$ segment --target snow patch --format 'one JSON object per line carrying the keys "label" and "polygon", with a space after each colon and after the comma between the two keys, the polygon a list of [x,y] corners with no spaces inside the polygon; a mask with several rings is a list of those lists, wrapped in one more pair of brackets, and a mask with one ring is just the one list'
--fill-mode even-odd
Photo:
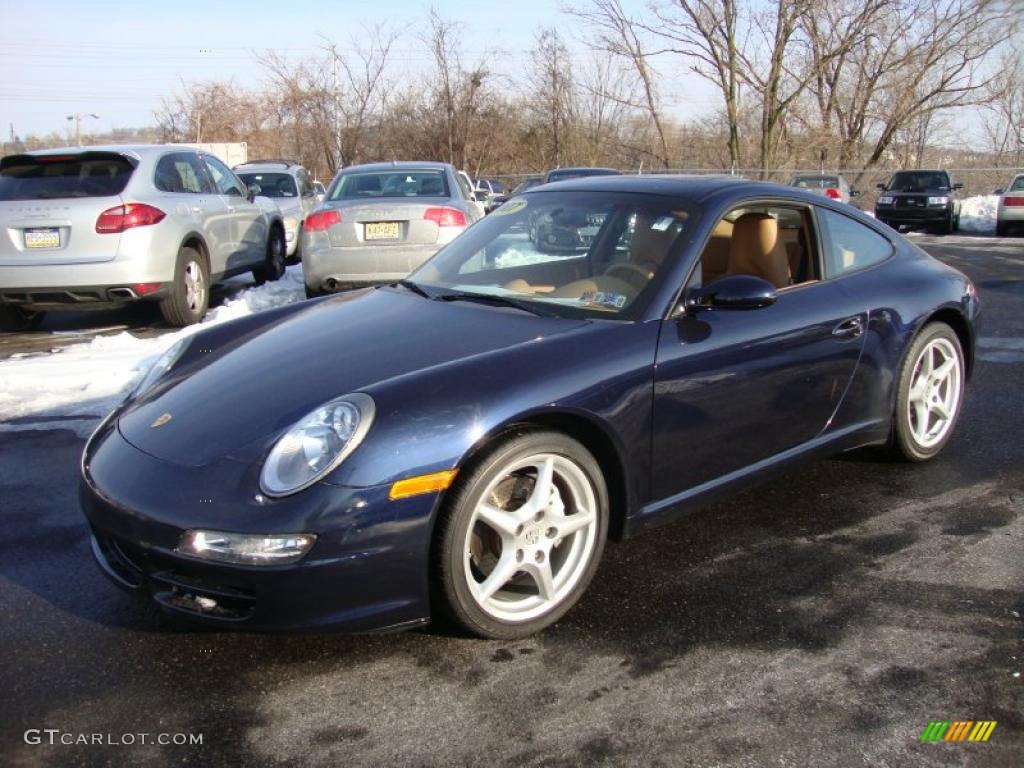
{"label": "snow patch", "polygon": [[[259,311],[305,299],[301,264],[289,268],[280,280],[246,290],[210,311],[202,323],[153,338],[140,339],[127,332],[94,338],[90,342],[66,346],[51,353],[13,358],[0,362],[0,421],[27,420],[33,417],[103,417],[116,406],[159,355],[179,339],[187,337],[208,326],[240,318]],[[47,421],[1,425],[0,431],[55,428]],[[80,432],[95,421],[76,423]]]}
{"label": "snow patch", "polygon": [[959,225],[959,230],[965,232],[988,234],[995,234],[999,195],[984,195],[968,197],[962,201]]}

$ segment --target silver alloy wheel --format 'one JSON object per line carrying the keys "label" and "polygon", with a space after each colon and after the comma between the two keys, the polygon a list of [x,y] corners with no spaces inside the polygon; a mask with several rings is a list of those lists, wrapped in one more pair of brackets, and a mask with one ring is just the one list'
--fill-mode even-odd
{"label": "silver alloy wheel", "polygon": [[949,430],[955,419],[961,395],[962,363],[959,355],[952,342],[944,338],[935,338],[925,346],[914,365],[907,401],[907,417],[914,440],[923,448],[929,448],[940,442]]}
{"label": "silver alloy wheel", "polygon": [[486,489],[471,518],[464,545],[464,574],[474,601],[489,617],[510,622],[528,621],[551,611],[569,595],[585,572],[595,550],[598,529],[597,500],[592,483],[582,468],[567,457],[550,453],[540,453],[511,463],[502,469]]}
{"label": "silver alloy wheel", "polygon": [[186,294],[185,299],[188,309],[193,313],[201,311],[205,298],[206,288],[201,266],[196,261],[192,260],[186,264],[184,272],[185,290]]}
{"label": "silver alloy wheel", "polygon": [[283,273],[285,266],[285,247],[283,239],[274,232],[271,242],[271,263],[275,274]]}

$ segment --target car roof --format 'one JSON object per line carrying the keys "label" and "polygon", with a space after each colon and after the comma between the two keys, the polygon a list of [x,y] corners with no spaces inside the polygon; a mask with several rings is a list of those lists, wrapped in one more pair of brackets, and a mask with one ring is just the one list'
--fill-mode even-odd
{"label": "car roof", "polygon": [[529,194],[547,190],[621,192],[628,192],[680,196],[699,199],[722,190],[747,185],[756,185],[766,193],[783,193],[788,196],[794,194],[794,187],[765,182],[754,181],[740,177],[725,175],[692,175],[651,174],[647,175],[612,175],[581,177],[548,183],[530,190]]}
{"label": "car roof", "polygon": [[78,154],[89,152],[109,152],[127,154],[133,154],[139,157],[175,149],[194,149],[196,148],[172,144],[105,144],[103,145],[75,146],[68,146],[29,151],[20,154],[33,155],[45,155]]}
{"label": "car roof", "polygon": [[443,170],[450,167],[447,163],[432,161],[394,161],[388,162],[372,163],[348,166],[340,172],[345,173],[356,171],[379,171],[396,170],[400,169],[405,170]]}

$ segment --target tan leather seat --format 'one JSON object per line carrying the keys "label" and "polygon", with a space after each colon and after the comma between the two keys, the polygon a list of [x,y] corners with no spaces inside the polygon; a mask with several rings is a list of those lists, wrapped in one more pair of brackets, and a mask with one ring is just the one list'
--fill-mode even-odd
{"label": "tan leather seat", "polygon": [[637,213],[630,245],[630,262],[637,266],[647,269],[651,278],[660,266],[678,232],[675,227],[669,226],[659,230],[654,226],[664,217],[643,213]]}
{"label": "tan leather seat", "polygon": [[722,219],[715,227],[705,247],[701,257],[702,282],[706,284],[727,273],[731,239],[734,225],[726,219]]}
{"label": "tan leather seat", "polygon": [[755,213],[748,213],[739,217],[734,223],[728,262],[727,274],[746,274],[760,277],[770,282],[777,288],[783,288],[791,285],[791,278],[788,257],[785,247],[780,238],[778,224],[775,218],[765,214]]}

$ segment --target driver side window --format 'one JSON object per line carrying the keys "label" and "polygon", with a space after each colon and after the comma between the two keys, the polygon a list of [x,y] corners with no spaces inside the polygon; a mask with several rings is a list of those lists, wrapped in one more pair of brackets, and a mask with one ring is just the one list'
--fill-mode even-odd
{"label": "driver side window", "polygon": [[702,253],[698,268],[691,279],[689,288],[695,288],[727,275],[740,274],[752,275],[766,280],[779,290],[821,279],[821,272],[810,212],[801,206],[759,204],[741,207],[732,210],[717,223]]}

